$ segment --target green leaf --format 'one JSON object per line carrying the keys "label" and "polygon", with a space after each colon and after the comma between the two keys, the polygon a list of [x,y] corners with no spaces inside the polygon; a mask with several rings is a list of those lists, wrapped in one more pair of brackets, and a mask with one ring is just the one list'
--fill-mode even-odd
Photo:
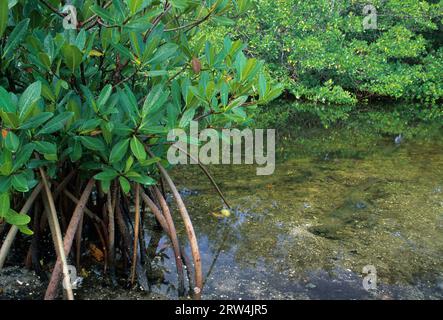
{"label": "green leaf", "polygon": [[28,115],[32,112],[36,102],[40,99],[42,86],[40,81],[39,81],[32,83],[23,93],[20,97],[18,104],[19,117],[22,121],[26,119]]}
{"label": "green leaf", "polygon": [[51,112],[43,112],[36,116],[32,117],[25,122],[25,123],[21,125],[18,129],[24,130],[29,129],[35,129],[37,128],[48,120],[53,116],[53,113]]}
{"label": "green leaf", "polygon": [[196,108],[192,108],[185,111],[180,121],[179,126],[181,128],[185,128],[188,126],[190,122],[194,117],[196,110]]}
{"label": "green leaf", "polygon": [[164,62],[175,54],[177,53],[178,47],[178,46],[172,43],[167,43],[159,48],[155,53],[154,55],[147,63],[152,65]]}
{"label": "green leaf", "polygon": [[131,139],[130,146],[131,150],[134,155],[139,161],[141,160],[145,160],[147,155],[145,150],[144,146],[136,136],[135,136]]}
{"label": "green leaf", "polygon": [[150,185],[154,185],[156,184],[156,180],[148,176],[144,175],[137,176],[131,177],[130,176],[130,180],[141,184],[146,186]]}
{"label": "green leaf", "polygon": [[91,7],[90,10],[99,16],[99,17],[108,22],[114,22],[114,20],[111,14],[105,9],[104,9],[98,5],[95,5]]}
{"label": "green leaf", "polygon": [[213,16],[213,21],[218,24],[222,26],[230,26],[235,25],[235,21],[227,17],[221,16],[215,16],[214,18]]}
{"label": "green leaf", "polygon": [[169,95],[169,91],[163,91],[163,89],[162,85],[157,85],[152,88],[152,89],[146,98],[143,107],[142,112],[144,117],[149,114],[156,112],[159,108],[161,108],[166,101]]}
{"label": "green leaf", "polygon": [[148,166],[161,161],[162,160],[158,157],[154,157],[156,158],[145,159],[147,160],[142,160],[140,161],[140,165],[144,167],[147,166]]}
{"label": "green leaf", "polygon": [[110,181],[114,179],[118,176],[118,172],[112,169],[105,169],[104,171],[94,176],[94,179],[101,181]]}
{"label": "green leaf", "polygon": [[16,191],[21,192],[27,192],[29,191],[28,182],[26,175],[22,173],[23,174],[17,174],[12,176],[12,185]]}
{"label": "green leaf", "polygon": [[184,10],[188,7],[189,1],[190,0],[170,0],[170,2],[174,8],[176,8],[180,10]]}
{"label": "green leaf", "polygon": [[16,26],[9,36],[3,52],[2,58],[3,58],[21,42],[23,38],[27,31],[30,20],[29,18],[28,18],[21,21]]}
{"label": "green leaf", "polygon": [[128,172],[131,168],[134,162],[134,158],[131,156],[130,155],[126,161],[124,172]]}
{"label": "green leaf", "polygon": [[144,1],[145,0],[127,0],[131,15],[134,15],[140,8]]}
{"label": "green leaf", "polygon": [[24,214],[20,214],[15,211],[11,209],[10,209],[6,215],[5,216],[6,221],[10,224],[14,225],[19,226],[27,225],[31,220],[31,219],[28,215]]}
{"label": "green leaf", "polygon": [[56,144],[44,141],[34,141],[34,147],[36,151],[42,154],[56,154],[57,152],[57,148]]}
{"label": "green leaf", "polygon": [[80,140],[84,147],[85,147],[90,150],[104,152],[106,149],[106,147],[104,143],[101,139],[94,137],[92,137],[82,136],[77,138]]}
{"label": "green leaf", "polygon": [[83,55],[81,51],[75,46],[70,44],[67,44],[62,47],[62,52],[65,64],[67,65],[69,69],[73,72],[78,68],[82,60]]}
{"label": "green leaf", "polygon": [[229,87],[227,83],[225,82],[222,83],[222,84],[220,93],[222,105],[225,106],[227,106],[229,97]]}
{"label": "green leaf", "polygon": [[262,74],[260,74],[259,79],[259,88],[258,86],[259,95],[260,99],[264,99],[265,96],[267,91],[267,84],[265,76]]}
{"label": "green leaf", "polygon": [[74,144],[72,151],[70,155],[71,159],[71,161],[75,162],[79,160],[82,156],[82,154],[83,152],[81,143],[79,141],[75,141]]}
{"label": "green leaf", "polygon": [[5,112],[1,110],[0,111],[0,116],[4,123],[9,127],[14,128],[18,127],[19,123],[19,120],[17,115],[16,114],[16,113],[9,112]]}
{"label": "green leaf", "polygon": [[20,144],[20,141],[18,137],[11,131],[9,131],[5,139],[5,148],[12,152],[16,152]]}
{"label": "green leaf", "polygon": [[1,193],[0,196],[0,217],[5,217],[9,211],[10,209],[10,201],[9,194],[7,193]]}
{"label": "green leaf", "polygon": [[230,103],[229,104],[227,108],[227,110],[231,110],[236,108],[240,106],[246,102],[248,98],[247,96],[241,96],[237,98]]}
{"label": "green leaf", "polygon": [[10,94],[2,87],[0,85],[0,110],[7,112],[15,113],[16,112],[16,108],[13,102],[12,101]]}
{"label": "green leaf", "polygon": [[7,26],[8,20],[9,10],[8,5],[8,1],[6,0],[1,0],[0,3],[0,38],[2,37],[5,30]]}
{"label": "green leaf", "polygon": [[39,131],[38,131],[37,135],[53,133],[62,129],[67,121],[74,116],[74,112],[65,112],[55,117],[51,120]]}
{"label": "green leaf", "polygon": [[124,177],[120,176],[122,177],[119,177],[119,179],[120,185],[122,189],[125,194],[128,194],[131,188],[130,186],[130,182]]}
{"label": "green leaf", "polygon": [[26,163],[27,163],[31,156],[34,150],[34,144],[30,143],[21,148],[21,150],[17,153],[13,166],[13,171],[15,171],[20,168]]}
{"label": "green leaf", "polygon": [[116,144],[112,149],[109,159],[109,162],[113,164],[114,164],[118,162],[123,158],[126,153],[128,149],[129,143],[129,139],[125,139]]}
{"label": "green leaf", "polygon": [[103,107],[104,107],[110,96],[112,92],[112,85],[109,84],[105,86],[100,93],[99,97],[98,97],[97,101],[99,108],[99,109]]}
{"label": "green leaf", "polygon": [[25,234],[26,235],[30,235],[30,236],[34,234],[32,230],[31,230],[25,225],[18,225],[17,227],[21,233]]}
{"label": "green leaf", "polygon": [[7,176],[0,176],[0,193],[4,193],[8,191],[11,185],[11,177]]}

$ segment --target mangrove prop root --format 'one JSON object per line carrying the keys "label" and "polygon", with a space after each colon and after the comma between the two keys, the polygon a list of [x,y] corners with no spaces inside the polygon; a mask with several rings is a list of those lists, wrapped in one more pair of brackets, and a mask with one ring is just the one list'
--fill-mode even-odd
{"label": "mangrove prop root", "polygon": [[66,256],[63,247],[63,239],[58,219],[53,197],[51,193],[49,185],[44,170],[41,168],[39,168],[42,179],[46,197],[42,197],[47,200],[45,201],[48,219],[53,237],[54,243],[58,258],[60,259],[62,266],[64,288],[65,288],[68,300],[74,300],[69,274]]}
{"label": "mangrove prop root", "polygon": [[169,238],[170,236],[170,232],[169,227],[163,215],[160,211],[156,204],[154,203],[146,193],[142,192],[141,194],[142,198],[145,203],[150,209],[159,223],[162,228],[168,236]]}
{"label": "mangrove prop root", "polygon": [[183,296],[185,291],[184,286],[184,282],[183,265],[181,257],[180,247],[178,238],[174,223],[171,215],[170,210],[163,196],[158,188],[154,185],[154,190],[163,212],[163,216],[164,216],[168,225],[171,242],[172,242],[178,276],[178,292],[179,296]]}
{"label": "mangrove prop root", "polygon": [[117,189],[114,184],[111,191],[108,192],[106,206],[107,204],[108,220],[108,235],[109,239],[108,246],[108,260],[111,280],[113,285],[116,284],[115,273],[115,215],[115,206],[114,208],[115,202]]}
{"label": "mangrove prop root", "polygon": [[[76,170],[72,170],[62,181],[55,189],[53,193],[53,197],[54,201],[56,201],[61,193],[63,192],[68,184],[74,177],[76,173]],[[46,210],[44,210],[44,213],[40,222],[40,230],[44,230],[46,226],[47,220]]]}
{"label": "mangrove prop root", "polygon": [[[195,286],[192,291],[194,292],[194,297],[197,299],[201,299],[201,292],[203,283],[202,278],[202,271],[201,258],[196,235],[189,214],[183,201],[176,187],[168,173],[160,163],[156,163],[158,168],[172,192],[183,221],[189,241],[191,248],[193,258],[194,262],[195,276]],[[147,147],[147,150],[151,157],[156,157]]]}
{"label": "mangrove prop root", "polygon": [[123,240],[124,246],[129,252],[125,260],[126,262],[126,259],[130,259],[130,248],[131,244],[129,232],[124,220],[119,203],[117,203],[115,214],[116,222]]}
{"label": "mangrove prop root", "polygon": [[191,266],[191,263],[188,256],[187,255],[183,246],[181,246],[181,251],[183,263],[184,263],[188,279],[189,284],[189,288],[194,288],[195,286],[195,282],[194,284],[193,278]]}
{"label": "mangrove prop root", "polygon": [[[3,267],[12,244],[15,238],[18,231],[17,227],[13,225],[10,229],[5,240],[2,245],[0,252],[0,271]],[[41,183],[36,186],[31,194],[25,203],[20,211],[20,214],[26,214],[30,209],[32,205],[41,191],[43,186]]]}
{"label": "mangrove prop root", "polygon": [[131,276],[131,284],[133,285],[135,280],[135,276],[137,257],[137,248],[139,237],[140,214],[140,186],[137,182],[137,184],[135,184],[135,211],[134,232],[133,253],[132,263]]}
{"label": "mangrove prop root", "polygon": [[81,246],[83,227],[84,215],[82,215],[79,224],[76,234],[76,254],[75,252],[76,260],[76,264],[77,270],[80,270],[81,266]]}
{"label": "mangrove prop root", "polygon": [[[75,209],[68,227],[65,237],[62,250],[64,255],[68,255],[71,249],[74,238],[86,204],[92,191],[94,185],[94,181],[92,178],[88,183],[84,190],[82,195]],[[62,259],[57,259],[56,264],[52,273],[51,279],[45,294],[45,300],[53,300],[55,296],[57,290],[57,286],[60,279],[60,270],[62,262]],[[70,284],[69,275],[68,277],[69,284]]]}

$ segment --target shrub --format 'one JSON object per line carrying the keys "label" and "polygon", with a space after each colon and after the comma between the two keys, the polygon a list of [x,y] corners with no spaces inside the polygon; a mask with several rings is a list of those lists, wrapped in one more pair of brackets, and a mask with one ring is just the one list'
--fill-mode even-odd
{"label": "shrub", "polygon": [[[23,233],[30,234],[28,210],[18,215],[17,210],[37,187],[44,187],[43,205],[49,213],[55,209],[60,213],[52,198],[72,198],[59,190],[64,187],[84,205],[88,204],[94,210],[93,222],[108,221],[108,225],[100,226],[107,239],[108,253],[113,264],[114,215],[122,205],[117,201],[132,195],[136,202],[144,191],[155,199],[154,187],[158,181],[161,168],[166,167],[167,133],[174,128],[187,128],[192,119],[201,117],[204,126],[232,126],[247,121],[252,107],[273,100],[279,93],[279,89],[271,87],[262,70],[262,62],[245,56],[243,43],[226,38],[217,48],[203,38],[198,31],[199,26],[210,19],[223,22],[225,13],[234,10],[241,15],[247,6],[246,0],[211,0],[207,1],[187,0],[160,1],[156,0],[72,1],[76,9],[76,17],[69,11],[62,11],[62,2],[57,0],[20,1],[1,1],[0,30],[1,41],[0,98],[1,135],[0,166],[0,219],[18,227]],[[98,199],[95,203],[88,199],[92,190],[96,191]],[[56,216],[48,215],[49,222],[57,224]],[[94,178],[100,183],[95,188]]]}

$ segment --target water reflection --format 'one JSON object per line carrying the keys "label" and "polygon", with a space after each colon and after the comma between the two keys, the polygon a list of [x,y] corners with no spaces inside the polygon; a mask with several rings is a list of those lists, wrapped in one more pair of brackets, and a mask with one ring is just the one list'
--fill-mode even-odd
{"label": "water reflection", "polygon": [[[276,172],[271,176],[255,176],[255,166],[214,166],[209,168],[235,209],[230,218],[215,218],[210,213],[223,205],[197,166],[186,166],[175,169],[174,177],[181,188],[187,188],[186,200],[199,240],[205,274],[209,274],[204,289],[204,298],[255,299],[312,299],[325,298],[364,299],[443,298],[443,144],[441,139],[409,139],[397,146],[392,139],[357,131],[337,130],[294,139],[281,138],[278,147]],[[170,271],[165,273],[164,282],[155,287],[154,291],[176,298],[176,292],[170,288],[176,281],[174,260],[166,259],[158,264]],[[364,291],[362,284],[362,267],[373,264],[377,269],[378,289],[372,292]],[[164,237],[161,246],[167,256],[174,257]]]}

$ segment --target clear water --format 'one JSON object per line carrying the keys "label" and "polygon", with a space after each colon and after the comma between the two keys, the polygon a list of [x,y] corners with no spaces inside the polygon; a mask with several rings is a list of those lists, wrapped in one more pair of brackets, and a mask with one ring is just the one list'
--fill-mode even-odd
{"label": "clear water", "polygon": [[[234,208],[230,218],[219,219],[210,214],[223,206],[221,201],[198,166],[181,166],[174,171],[174,178],[182,190],[198,236],[205,276],[204,298],[222,299],[443,299],[443,141],[440,134],[427,138],[408,138],[398,147],[391,138],[356,130],[336,130],[330,131],[310,132],[298,137],[283,137],[279,138],[276,172],[270,176],[256,176],[254,165],[210,166],[210,170]],[[159,265],[166,271],[164,283],[154,287],[153,291],[176,299],[176,277],[172,251],[165,236],[159,245],[167,256]],[[362,268],[367,265],[375,265],[377,273],[377,289],[366,291],[363,286]],[[181,230],[181,241],[186,245],[186,238]],[[181,225],[177,214],[176,224]]]}

